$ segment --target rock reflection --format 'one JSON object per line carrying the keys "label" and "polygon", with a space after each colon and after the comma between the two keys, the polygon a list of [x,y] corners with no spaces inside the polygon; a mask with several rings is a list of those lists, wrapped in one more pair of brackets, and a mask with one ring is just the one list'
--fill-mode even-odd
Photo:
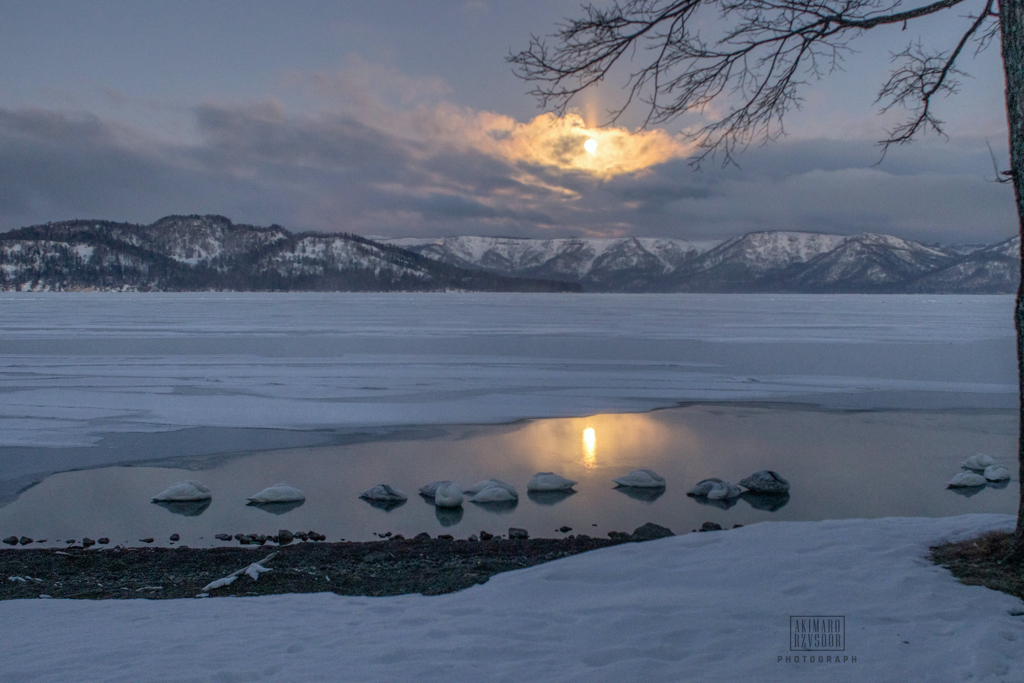
{"label": "rock reflection", "polygon": [[374,508],[389,512],[406,504],[407,500],[378,500],[362,498],[361,499]]}
{"label": "rock reflection", "polygon": [[726,510],[727,510],[735,506],[739,501],[741,497],[737,497],[726,499],[710,499],[706,497],[694,497],[693,500],[699,504],[711,506]]}
{"label": "rock reflection", "polygon": [[650,488],[630,487],[618,486],[613,489],[618,491],[636,500],[650,503],[655,501],[665,494],[666,488]]}
{"label": "rock reflection", "polygon": [[559,491],[528,491],[527,495],[531,501],[540,505],[551,506],[556,504],[576,494],[576,490],[561,490]]}
{"label": "rock reflection", "polygon": [[172,513],[184,516],[193,517],[201,515],[211,505],[212,499],[206,499],[197,501],[153,501],[153,504],[157,505],[167,510]]}
{"label": "rock reflection", "polygon": [[988,488],[997,489],[1005,489],[1009,485],[1010,481],[1009,479],[995,482],[988,482],[987,485]]}
{"label": "rock reflection", "polygon": [[447,508],[435,507],[435,515],[440,524],[445,527],[457,525],[462,520],[464,513],[462,506],[455,508]]}
{"label": "rock reflection", "polygon": [[488,512],[496,514],[509,514],[518,506],[518,499],[515,500],[488,502],[484,502],[470,501],[475,505]]}
{"label": "rock reflection", "polygon": [[266,512],[277,515],[282,515],[304,505],[304,500],[293,501],[274,503],[261,503],[251,502],[246,505],[249,507],[257,508]]}
{"label": "rock reflection", "polygon": [[785,506],[790,500],[790,493],[773,494],[765,493],[756,493],[749,491],[744,491],[740,497],[755,509],[765,511],[774,512]]}
{"label": "rock reflection", "polygon": [[947,490],[951,491],[956,494],[964,497],[969,498],[985,490],[986,486],[982,485],[983,486],[967,487],[958,487],[948,488]]}

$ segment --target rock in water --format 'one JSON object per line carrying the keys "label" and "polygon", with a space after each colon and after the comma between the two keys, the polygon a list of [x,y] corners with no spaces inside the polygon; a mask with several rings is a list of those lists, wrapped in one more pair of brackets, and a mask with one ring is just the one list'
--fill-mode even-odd
{"label": "rock in water", "polygon": [[954,476],[952,480],[948,484],[947,488],[958,488],[977,487],[984,486],[987,482],[984,476],[973,472],[961,472]]}
{"label": "rock in water", "polygon": [[737,485],[727,482],[719,482],[710,489],[706,495],[709,500],[727,500],[739,497],[742,493],[741,489]]}
{"label": "rock in water", "polygon": [[714,478],[709,478],[701,481],[685,494],[691,497],[706,497],[709,492],[717,485],[723,483],[722,479]]}
{"label": "rock in water", "polygon": [[517,501],[518,497],[516,493],[500,486],[491,486],[483,489],[472,496],[469,500],[476,503],[499,503]]}
{"label": "rock in water", "polygon": [[10,536],[3,539],[3,543],[14,546],[18,544],[19,540],[17,536]]}
{"label": "rock in water", "polygon": [[755,493],[763,493],[776,494],[787,493],[790,488],[789,482],[783,478],[776,472],[767,470],[761,470],[740,481],[738,484]]}
{"label": "rock in water", "polygon": [[427,497],[431,498],[435,497],[436,491],[441,485],[454,483],[450,480],[440,480],[438,481],[434,481],[420,488],[419,493]]}
{"label": "rock in water", "polygon": [[200,483],[190,480],[174,483],[151,500],[154,502],[187,502],[208,500],[212,498],[210,489]]}
{"label": "rock in water", "polygon": [[269,487],[252,496],[247,499],[250,503],[258,504],[279,503],[289,503],[305,501],[305,497],[302,491],[283,483]]}
{"label": "rock in water", "polygon": [[471,496],[479,493],[485,489],[495,487],[502,488],[511,493],[514,499],[518,500],[518,493],[514,486],[499,479],[492,478],[477,483],[470,487],[464,489],[464,493]]}
{"label": "rock in water", "polygon": [[628,474],[613,480],[618,486],[643,488],[666,488],[666,480],[652,470],[648,469],[639,469],[633,471]]}
{"label": "rock in water", "polygon": [[671,530],[665,527],[651,523],[647,523],[642,526],[635,529],[631,537],[635,541],[645,541],[672,536],[676,535]]}
{"label": "rock in water", "polygon": [[966,469],[975,471],[982,472],[988,467],[996,464],[993,458],[985,454],[978,453],[964,460],[961,466]]}
{"label": "rock in water", "polygon": [[708,521],[703,523],[700,529],[700,532],[707,532],[714,531],[723,530],[719,524],[712,522]]}
{"label": "rock in water", "polygon": [[293,542],[295,535],[291,531],[287,530],[280,530],[277,536],[279,545],[287,545]]}
{"label": "rock in water", "polygon": [[570,489],[578,483],[573,480],[567,479],[551,472],[537,472],[529,481],[527,487],[528,491],[565,491]]}
{"label": "rock in water", "polygon": [[513,528],[509,527],[508,534],[509,539],[525,540],[529,538],[529,534],[527,530],[519,528]]}
{"label": "rock in water", "polygon": [[386,484],[379,484],[362,493],[359,497],[370,501],[397,502],[407,500],[407,495],[403,492]]}
{"label": "rock in water", "polygon": [[457,508],[462,505],[464,498],[463,492],[460,486],[453,482],[443,482],[435,489],[434,498],[435,506],[442,508]]}
{"label": "rock in water", "polygon": [[996,465],[990,465],[984,469],[983,477],[988,481],[993,482],[1005,481],[1010,479],[1010,474],[1008,469],[1004,467]]}

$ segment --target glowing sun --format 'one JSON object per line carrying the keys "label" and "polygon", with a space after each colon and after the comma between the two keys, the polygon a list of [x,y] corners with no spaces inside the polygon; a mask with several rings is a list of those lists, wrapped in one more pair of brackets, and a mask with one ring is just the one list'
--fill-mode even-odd
{"label": "glowing sun", "polygon": [[588,153],[592,154],[596,154],[597,145],[597,141],[592,138],[588,138],[584,144],[584,148]]}

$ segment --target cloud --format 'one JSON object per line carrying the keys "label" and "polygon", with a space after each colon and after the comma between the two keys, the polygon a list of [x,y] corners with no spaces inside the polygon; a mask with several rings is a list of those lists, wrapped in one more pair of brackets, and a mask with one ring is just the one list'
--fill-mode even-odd
{"label": "cloud", "polygon": [[[450,104],[443,80],[410,78],[394,69],[351,60],[345,72],[289,79],[320,99],[321,109],[299,107],[285,96],[244,103],[207,101],[190,109],[177,139],[163,130],[150,133],[85,112],[0,109],[0,230],[53,220],[92,217],[148,223],[169,213],[222,213],[240,222],[283,225],[294,230],[319,230],[395,236],[469,234],[525,236],[620,235],[725,238],[753,230],[776,229],[850,233],[872,231],[931,241],[994,241],[1014,233],[1016,220],[1011,188],[991,182],[992,163],[983,139],[963,138],[950,145],[928,141],[891,151],[881,166],[879,148],[859,140],[798,139],[750,149],[739,158],[742,167],[692,169],[687,162],[688,146],[667,132],[588,127],[581,117],[541,115],[525,122],[500,114]],[[592,137],[598,144],[593,155],[582,144]]]}

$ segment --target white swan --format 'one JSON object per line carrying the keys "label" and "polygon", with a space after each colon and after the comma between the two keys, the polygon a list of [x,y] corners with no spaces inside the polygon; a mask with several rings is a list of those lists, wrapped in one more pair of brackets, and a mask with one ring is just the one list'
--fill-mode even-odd
{"label": "white swan", "polygon": [[961,472],[954,476],[952,480],[948,483],[947,488],[964,488],[982,486],[986,484],[986,478],[978,473],[967,471],[969,472]]}
{"label": "white swan", "polygon": [[1005,481],[1010,479],[1010,473],[1008,469],[1004,467],[996,465],[990,465],[984,469],[983,477],[988,481],[993,482]]}
{"label": "white swan", "polygon": [[477,494],[488,488],[496,487],[504,489],[510,493],[513,499],[518,499],[518,493],[514,486],[501,480],[492,478],[493,479],[484,480],[464,489],[464,493],[471,495]]}
{"label": "white swan", "polygon": [[434,500],[435,506],[441,508],[457,508],[461,506],[464,499],[463,491],[459,485],[453,482],[443,482],[435,488]]}
{"label": "white swan", "polygon": [[367,500],[376,501],[394,502],[407,500],[407,494],[386,484],[379,484],[362,493],[359,497]]}
{"label": "white swan", "polygon": [[186,502],[208,500],[212,498],[212,496],[209,488],[197,482],[190,480],[174,483],[151,500],[154,502]]}
{"label": "white swan", "polygon": [[437,490],[441,485],[454,483],[450,480],[441,480],[437,481],[434,481],[420,488],[419,493],[430,498],[434,497]]}
{"label": "white swan", "polygon": [[613,480],[618,485],[627,487],[648,488],[666,488],[666,480],[652,470],[648,469],[639,469],[633,471],[628,474]]}
{"label": "white swan", "polygon": [[985,454],[977,453],[963,461],[962,466],[967,469],[982,472],[988,467],[996,464],[993,458]]}
{"label": "white swan", "polygon": [[567,479],[551,472],[537,472],[529,481],[527,487],[528,491],[565,491],[570,489],[579,482]]}
{"label": "white swan", "polygon": [[304,501],[305,497],[302,491],[283,483],[269,487],[252,496],[247,499],[250,503],[262,504],[271,503],[288,503]]}
{"label": "white swan", "polygon": [[489,486],[474,494],[469,500],[476,503],[498,503],[509,502],[518,500],[518,494],[503,487],[499,486]]}

